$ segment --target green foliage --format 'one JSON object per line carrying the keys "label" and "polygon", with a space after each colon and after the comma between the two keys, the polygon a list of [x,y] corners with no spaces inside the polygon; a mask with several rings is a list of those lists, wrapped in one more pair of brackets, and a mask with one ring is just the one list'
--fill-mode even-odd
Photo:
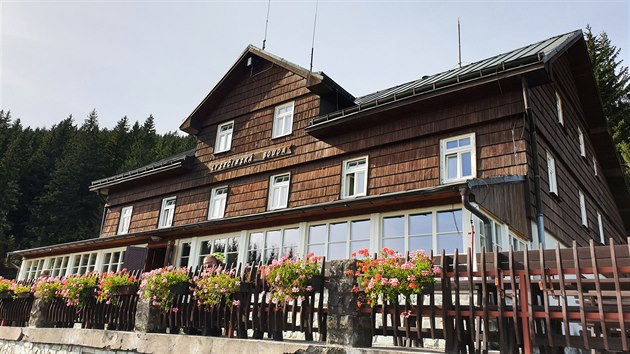
{"label": "green foliage", "polygon": [[626,177],[630,176],[630,75],[627,66],[622,65],[622,61],[619,57],[621,49],[613,45],[605,31],[597,35],[592,33],[591,27],[587,25],[585,36],[588,52],[594,68],[594,73],[598,86],[604,113],[613,136],[613,140],[616,146],[625,166]]}
{"label": "green foliage", "polygon": [[82,274],[84,275],[74,274],[62,279],[59,294],[63,297],[66,302],[67,306],[75,306],[79,308],[84,308],[89,300],[95,297],[95,292],[98,282],[98,276],[94,273]]}
{"label": "green foliage", "polygon": [[203,272],[201,275],[193,279],[195,284],[193,295],[197,300],[198,305],[206,305],[211,306],[218,305],[223,297],[225,297],[225,302],[227,306],[231,306],[233,302],[231,295],[237,292],[240,288],[240,279],[235,275],[235,270],[227,271],[220,268],[215,270]]}
{"label": "green foliage", "polygon": [[45,277],[41,277],[34,283],[33,287],[33,291],[36,298],[40,298],[45,302],[49,302],[59,297],[62,286],[61,280],[58,278]]}
{"label": "green foliage", "polygon": [[322,257],[313,257],[312,253],[309,253],[306,258],[293,259],[287,257],[283,257],[279,260],[273,260],[271,265],[261,267],[261,272],[269,286],[269,291],[267,294],[268,302],[280,305],[287,303],[297,298],[301,298],[309,294],[314,290],[311,284],[314,275],[320,274],[320,266],[319,262]]}
{"label": "green foliage", "polygon": [[163,311],[167,313],[171,311],[177,312],[177,308],[172,308],[173,296],[172,287],[181,283],[189,283],[188,268],[175,268],[170,266],[165,268],[160,268],[147,273],[142,274],[139,294],[140,298]]}
{"label": "green foliage", "polygon": [[18,259],[6,261],[6,252],[16,250],[97,237],[99,231],[104,201],[96,193],[88,191],[92,181],[114,175],[190,149],[194,146],[195,138],[179,136],[175,133],[157,134],[153,117],[148,117],[142,125],[137,122],[132,123],[124,116],[112,130],[100,128],[97,111],[91,111],[81,125],[77,126],[72,115],[49,128],[39,129],[24,128],[19,119],[13,119],[9,111],[0,110],[0,275],[12,278],[15,274],[15,269],[10,263],[19,263]]}

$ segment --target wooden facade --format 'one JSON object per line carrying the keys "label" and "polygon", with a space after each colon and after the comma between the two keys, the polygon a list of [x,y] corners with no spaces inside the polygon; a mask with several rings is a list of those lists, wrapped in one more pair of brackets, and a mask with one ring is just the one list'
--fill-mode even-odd
{"label": "wooden facade", "polygon": [[[166,173],[157,172],[150,178],[111,177],[106,188],[98,180],[90,187],[108,198],[99,243],[63,246],[68,253],[106,247],[110,238],[115,245],[149,243],[151,235],[162,244],[168,241],[177,247],[179,239],[259,229],[361,216],[372,220],[370,246],[374,251],[381,246],[381,224],[388,213],[449,208],[463,211],[461,235],[464,240],[476,237],[467,222],[477,217],[463,206],[460,193],[470,193],[475,206],[523,243],[531,241],[537,212],[534,167],[536,153],[540,170],[541,205],[545,220],[545,232],[562,244],[587,245],[591,239],[600,240],[598,212],[602,219],[604,236],[624,243],[629,221],[622,216],[619,196],[628,194],[627,190],[611,190],[608,176],[615,167],[608,159],[596,177],[592,165],[610,152],[591,142],[589,131],[606,123],[591,116],[584,107],[585,84],[576,78],[584,74],[581,65],[586,54],[580,31],[557,37],[553,55],[525,56],[464,74],[452,75],[447,79],[380,99],[354,98],[324,74],[310,72],[250,45],[226,75],[183,124],[181,129],[198,137],[190,166]],[[443,183],[444,159],[441,155],[441,140],[473,133],[474,183],[465,180]],[[346,199],[343,195],[344,161],[366,156],[367,176],[365,195]],[[269,210],[271,176],[290,173],[287,208]],[[292,129],[290,134],[273,138],[274,114],[278,106],[293,101]],[[228,186],[224,216],[216,220],[208,220],[212,188]],[[215,153],[218,125],[232,121],[231,146],[227,151]],[[546,151],[555,155],[559,190],[558,195],[550,195],[547,174]],[[174,219],[168,228],[158,227],[163,199],[175,197]],[[123,239],[119,232],[122,208],[133,206],[131,221]],[[578,189],[584,193],[588,212],[588,228],[581,225]],[[586,134],[586,158],[580,156],[577,135],[577,126]],[[19,253],[29,258],[64,252],[60,250],[31,250]],[[527,103],[538,130],[536,152],[533,148]],[[558,124],[556,90],[563,99],[564,125]],[[301,231],[303,246],[308,243],[306,231]],[[246,247],[249,235],[245,231],[241,247]],[[174,257],[178,250],[166,252]]]}

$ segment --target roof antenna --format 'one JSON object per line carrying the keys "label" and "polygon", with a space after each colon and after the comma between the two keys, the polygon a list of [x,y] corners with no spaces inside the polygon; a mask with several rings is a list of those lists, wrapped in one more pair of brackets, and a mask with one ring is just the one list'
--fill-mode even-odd
{"label": "roof antenna", "polygon": [[460,69],[462,67],[461,52],[461,33],[460,20],[458,16],[458,50],[459,60],[458,64]]}
{"label": "roof antenna", "polygon": [[314,44],[316,28],[317,18],[318,4],[318,0],[316,0],[316,5],[315,12],[313,29],[312,42],[311,52],[310,59],[310,63],[309,74],[312,72],[313,64]]}
{"label": "roof antenna", "polygon": [[265,50],[266,45],[267,33],[269,18],[270,6],[271,0],[269,0],[268,3],[267,15],[266,20],[265,30],[263,42],[262,46],[262,50]]}

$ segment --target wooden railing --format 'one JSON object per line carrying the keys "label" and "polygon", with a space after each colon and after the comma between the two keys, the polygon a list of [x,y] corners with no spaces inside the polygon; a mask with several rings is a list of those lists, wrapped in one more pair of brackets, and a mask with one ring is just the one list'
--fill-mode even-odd
{"label": "wooden railing", "polygon": [[606,246],[577,247],[574,243],[573,248],[482,253],[476,254],[476,262],[471,255],[441,255],[434,258],[443,271],[432,289],[424,295],[412,299],[412,303],[381,304],[373,309],[365,309],[372,317],[374,335],[392,336],[394,345],[405,346],[423,346],[423,338],[444,339],[447,352],[469,352],[496,349],[502,352],[518,352],[520,346],[525,353],[531,353],[534,347],[553,348],[568,347],[614,351],[628,351],[630,338],[630,249],[628,244],[615,245],[611,244]]}
{"label": "wooden railing", "polygon": [[[34,298],[30,293],[15,296],[11,294],[7,293],[0,300],[0,325],[5,326],[13,326],[20,327],[27,326],[30,317],[30,313]],[[18,284],[23,285],[31,286],[34,281],[19,281]]]}

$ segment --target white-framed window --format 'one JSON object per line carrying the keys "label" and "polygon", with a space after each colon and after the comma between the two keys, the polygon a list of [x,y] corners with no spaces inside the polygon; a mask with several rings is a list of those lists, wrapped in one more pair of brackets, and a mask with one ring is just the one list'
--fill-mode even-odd
{"label": "white-framed window", "polygon": [[128,206],[123,208],[122,208],[120,216],[118,230],[117,234],[124,234],[128,233],[132,216],[133,206]]}
{"label": "white-framed window", "polygon": [[180,241],[179,246],[178,256],[178,260],[177,267],[192,267],[192,261],[191,256],[193,241],[191,240],[184,241]]}
{"label": "white-framed window", "polygon": [[125,250],[123,249],[115,251],[107,252],[102,254],[101,271],[103,273],[110,272],[117,272],[123,269]]}
{"label": "white-framed window", "polygon": [[290,102],[275,107],[273,125],[272,138],[276,138],[288,135],[292,133],[292,129],[294,110],[294,102]]}
{"label": "white-framed window", "polygon": [[[502,252],[505,247],[507,247],[507,238],[504,225],[490,218],[491,228],[491,236],[490,234],[491,245],[490,249],[486,248],[486,252],[493,252],[495,247],[498,249],[498,252]],[[475,217],[474,219],[477,221],[476,226],[477,233],[479,241],[478,245],[475,246],[479,247],[474,252],[480,252],[485,245],[486,247],[486,234],[485,223],[479,218]]]}
{"label": "white-framed window", "polygon": [[561,97],[558,91],[555,92],[556,100],[556,105],[558,122],[559,124],[564,125],[563,106]]}
{"label": "white-framed window", "polygon": [[[202,265],[204,257],[218,253],[222,254],[224,257],[224,265],[228,268],[235,266],[238,260],[238,255],[240,242],[238,236],[229,236],[225,237],[217,237],[201,239],[198,247],[197,258],[197,265]],[[181,256],[180,261],[181,263]]]}
{"label": "white-framed window", "polygon": [[440,159],[441,179],[442,183],[459,182],[476,176],[476,169],[475,134],[473,133],[440,140]]}
{"label": "white-framed window", "polygon": [[603,224],[602,216],[600,212],[599,211],[597,212],[598,228],[600,239],[601,244],[606,244],[605,241],[604,231]]}
{"label": "white-framed window", "polygon": [[326,256],[326,260],[344,259],[350,258],[352,253],[364,248],[370,249],[371,219],[360,219],[347,221],[343,220],[325,223],[314,223],[308,226],[307,245],[307,252],[311,252],[318,256]]}
{"label": "white-framed window", "polygon": [[288,200],[290,181],[290,173],[286,173],[284,174],[271,176],[270,180],[269,197],[268,209],[271,210],[286,208],[288,204]]}
{"label": "white-framed window", "polygon": [[292,257],[297,256],[298,243],[300,242],[300,232],[298,226],[271,230],[262,230],[249,233],[249,240],[247,258],[247,263],[252,264],[270,264],[274,259],[278,259],[283,256]]}
{"label": "white-framed window", "polygon": [[549,192],[558,195],[557,177],[556,170],[555,160],[554,158],[548,150],[546,154],[549,185]]}
{"label": "white-framed window", "polygon": [[44,268],[45,258],[35,259],[27,260],[24,268],[24,279],[29,280],[35,279],[40,276]]}
{"label": "white-framed window", "polygon": [[465,253],[463,246],[463,218],[461,209],[454,209],[452,210],[445,210],[421,212],[409,214],[386,216],[382,218],[381,230],[382,236],[382,247],[387,247],[403,254],[408,251],[414,251],[423,250],[427,252],[433,250],[439,255],[443,248],[447,254],[453,254],[456,247],[460,253]]}
{"label": "white-framed window", "polygon": [[50,270],[50,275],[53,277],[62,277],[66,275],[68,267],[69,261],[70,256],[57,256],[59,257],[54,257],[49,260],[48,266]]}
{"label": "white-framed window", "polygon": [[510,234],[510,244],[512,247],[514,251],[521,251],[525,249],[526,241],[525,241],[511,233]]}
{"label": "white-framed window", "polygon": [[363,157],[355,159],[343,161],[342,197],[347,198],[359,196],[365,196],[367,191],[368,163],[368,157]]}
{"label": "white-framed window", "polygon": [[96,267],[97,252],[91,252],[93,253],[76,254],[73,258],[73,263],[72,270],[71,274],[85,274],[94,271]]}
{"label": "white-framed window", "polygon": [[579,203],[581,215],[581,219],[582,225],[583,225],[587,227],[588,226],[588,222],[586,206],[585,197],[582,191],[578,191],[579,195]]}
{"label": "white-framed window", "polygon": [[585,146],[585,142],[583,133],[581,129],[581,128],[578,127],[578,136],[579,142],[580,156],[585,157],[586,157]]}
{"label": "white-framed window", "polygon": [[162,200],[161,210],[160,212],[158,228],[164,228],[172,226],[176,202],[176,197],[169,197]]}
{"label": "white-framed window", "polygon": [[234,121],[231,121],[218,125],[214,153],[219,153],[231,150],[231,145],[234,125]]}
{"label": "white-framed window", "polygon": [[223,218],[225,213],[228,190],[227,186],[222,187],[219,187],[212,189],[209,210],[208,219],[216,219]]}
{"label": "white-framed window", "polygon": [[595,176],[599,176],[598,175],[597,161],[594,155],[592,159],[594,174]]}

